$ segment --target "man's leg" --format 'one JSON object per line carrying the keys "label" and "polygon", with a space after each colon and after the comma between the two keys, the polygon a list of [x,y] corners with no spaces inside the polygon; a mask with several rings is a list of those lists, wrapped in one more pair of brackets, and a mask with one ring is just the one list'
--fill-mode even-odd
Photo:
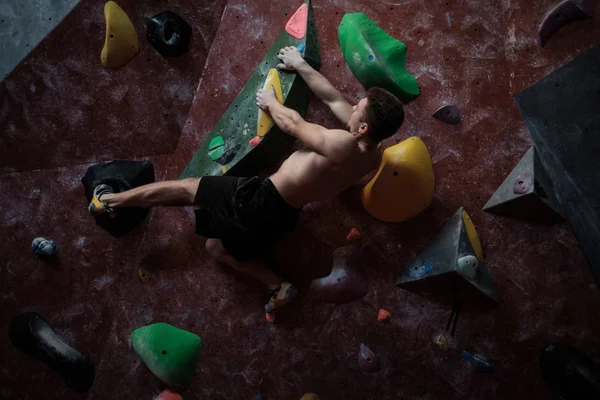
{"label": "man's leg", "polygon": [[111,210],[115,208],[128,207],[138,207],[149,208],[157,206],[182,206],[193,205],[196,194],[201,178],[187,178],[189,179],[158,182],[145,185],[120,193],[113,193],[108,185],[101,185],[94,190],[94,198],[90,205],[90,211],[95,214]]}
{"label": "man's leg", "polygon": [[236,270],[246,274],[258,280],[267,286],[268,290],[273,296],[265,308],[267,312],[273,311],[277,308],[289,302],[295,297],[296,289],[290,284],[286,282],[282,282],[275,274],[262,263],[255,261],[240,262],[231,256],[224,247],[220,239],[208,238],[205,246],[208,252],[216,261],[230,266]]}

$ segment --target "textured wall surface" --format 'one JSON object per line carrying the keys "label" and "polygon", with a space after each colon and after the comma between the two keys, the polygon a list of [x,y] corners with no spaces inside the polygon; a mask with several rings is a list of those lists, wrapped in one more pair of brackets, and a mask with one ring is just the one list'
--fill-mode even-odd
{"label": "textured wall surface", "polygon": [[[138,28],[150,14],[169,8],[195,23],[195,45],[190,56],[200,67],[190,73],[191,61],[167,63],[147,45],[125,69],[110,76],[97,66],[103,39],[102,2],[85,0],[0,84],[0,123],[2,134],[0,188],[0,331],[6,332],[11,317],[25,311],[39,311],[67,341],[95,361],[97,377],[88,395],[74,394],[53,372],[14,349],[8,340],[0,341],[0,397],[24,399],[153,399],[163,388],[132,351],[128,336],[136,327],[155,322],[167,322],[200,335],[204,344],[191,386],[183,394],[186,399],[250,399],[259,393],[266,399],[297,399],[305,392],[315,392],[323,399],[548,399],[552,398],[540,376],[537,359],[544,343],[558,340],[592,352],[600,347],[598,314],[600,295],[569,225],[545,226],[491,216],[480,209],[532,143],[512,96],[596,43],[600,30],[595,20],[582,21],[560,30],[543,50],[536,43],[537,26],[554,1],[404,0],[315,0],[313,4],[321,51],[323,72],[353,102],[365,93],[344,62],[337,40],[337,26],[345,12],[364,11],[376,24],[408,45],[407,70],[417,78],[422,95],[406,107],[406,121],[389,145],[413,135],[423,138],[432,155],[437,182],[433,206],[421,215],[403,224],[387,224],[374,220],[361,208],[357,186],[330,200],[306,205],[298,228],[276,247],[271,260],[275,270],[299,287],[299,299],[279,314],[275,326],[265,321],[262,307],[268,298],[262,286],[209,260],[202,238],[195,235],[192,208],[161,208],[153,210],[146,222],[118,241],[96,226],[88,213],[80,179],[89,163],[117,157],[154,160],[157,180],[176,178],[244,84],[299,4],[296,0],[229,1],[220,21],[223,2],[192,2],[201,12],[193,14],[188,2],[126,2],[122,4]],[[491,275],[497,283],[502,303],[494,309],[481,309],[476,302],[463,304],[454,336],[444,331],[453,304],[437,303],[429,296],[397,289],[394,280],[461,205],[468,211],[480,235]],[[320,304],[307,298],[309,280],[328,274],[334,248],[342,246],[351,227],[361,230],[362,261],[371,289],[365,298],[347,305]],[[164,93],[155,103],[142,103],[131,97],[132,114],[113,107],[94,117],[101,107],[82,110],[82,120],[67,130],[74,108],[91,99],[108,108],[126,85],[130,93]],[[47,264],[31,255],[30,242],[36,236],[52,237],[59,245],[59,263]],[[357,359],[360,343],[368,343],[380,359],[382,371],[368,375],[359,371]],[[477,375],[459,357],[464,349],[483,355],[499,369],[495,374]],[[464,122],[451,126],[430,117],[443,103],[457,103]],[[177,107],[176,127],[166,127],[158,107],[170,103],[180,90],[187,95]],[[312,102],[307,119],[331,127],[340,126],[322,103]],[[122,127],[145,118],[151,118],[151,131],[125,136]],[[48,42],[83,26],[90,34],[72,34],[58,50]],[[433,340],[441,332],[448,334],[449,350],[444,352]],[[389,310],[393,317],[384,325],[375,319],[380,306]],[[140,266],[154,274],[152,279],[143,282],[137,274]],[[170,76],[177,83],[175,92],[162,92]],[[41,84],[49,103],[32,96]],[[66,110],[58,121],[43,113]],[[10,121],[21,130],[7,132]],[[115,89],[97,90],[96,85],[109,85]],[[208,48],[207,64],[199,79]]]}

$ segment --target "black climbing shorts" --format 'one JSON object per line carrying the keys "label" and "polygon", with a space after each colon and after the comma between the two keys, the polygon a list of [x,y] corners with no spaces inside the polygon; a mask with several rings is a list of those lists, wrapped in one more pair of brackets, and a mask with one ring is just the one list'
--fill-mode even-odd
{"label": "black climbing shorts", "polygon": [[221,240],[228,253],[238,261],[256,260],[260,258],[279,240],[294,228],[297,222],[300,210],[289,205],[280,195],[270,180],[257,177],[243,178],[224,176],[206,176],[201,179],[195,198],[194,204],[202,208],[195,211],[196,219],[196,233],[209,238],[217,238]]}

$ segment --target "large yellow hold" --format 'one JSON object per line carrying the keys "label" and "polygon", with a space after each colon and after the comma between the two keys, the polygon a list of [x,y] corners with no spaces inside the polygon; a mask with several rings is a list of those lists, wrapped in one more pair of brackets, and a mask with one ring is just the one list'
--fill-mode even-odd
{"label": "large yellow hold", "polygon": [[131,21],[124,11],[113,1],[108,1],[105,5],[104,12],[106,23],[106,34],[104,47],[101,54],[101,60],[103,65],[108,68],[118,68],[124,65],[138,52],[139,48],[137,35],[134,27]]}
{"label": "large yellow hold", "polygon": [[[263,89],[268,91],[272,87],[276,98],[282,105],[284,101],[282,91],[279,73],[276,69],[272,68],[269,72],[264,84]],[[264,137],[268,132],[272,126],[274,122],[270,114],[266,112],[261,109],[258,110],[257,135],[260,137]]]}
{"label": "large yellow hold", "polygon": [[428,149],[421,139],[412,137],[384,150],[381,165],[376,175],[364,188],[361,195],[362,202],[366,210],[376,218],[386,222],[401,222],[416,216],[430,205],[434,196],[435,180],[432,162]]}

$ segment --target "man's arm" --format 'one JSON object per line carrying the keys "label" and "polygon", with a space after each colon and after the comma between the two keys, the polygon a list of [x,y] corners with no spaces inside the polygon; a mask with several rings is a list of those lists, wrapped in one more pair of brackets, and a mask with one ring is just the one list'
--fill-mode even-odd
{"label": "man's arm", "polygon": [[302,56],[295,47],[286,47],[280,50],[278,56],[282,62],[278,67],[280,69],[298,72],[313,92],[319,98],[329,107],[339,120],[346,124],[349,122],[353,110],[352,106],[338,90],[321,74],[310,66],[302,57]]}
{"label": "man's arm", "polygon": [[[319,125],[306,122],[298,112],[283,105],[277,101],[272,91],[265,91],[261,89],[257,95],[257,105],[265,111],[268,111],[279,128],[303,142],[307,147],[334,163],[341,163],[354,151],[356,143],[354,138],[349,132],[342,130],[329,130]],[[338,134],[331,135],[331,131],[335,131]]]}

